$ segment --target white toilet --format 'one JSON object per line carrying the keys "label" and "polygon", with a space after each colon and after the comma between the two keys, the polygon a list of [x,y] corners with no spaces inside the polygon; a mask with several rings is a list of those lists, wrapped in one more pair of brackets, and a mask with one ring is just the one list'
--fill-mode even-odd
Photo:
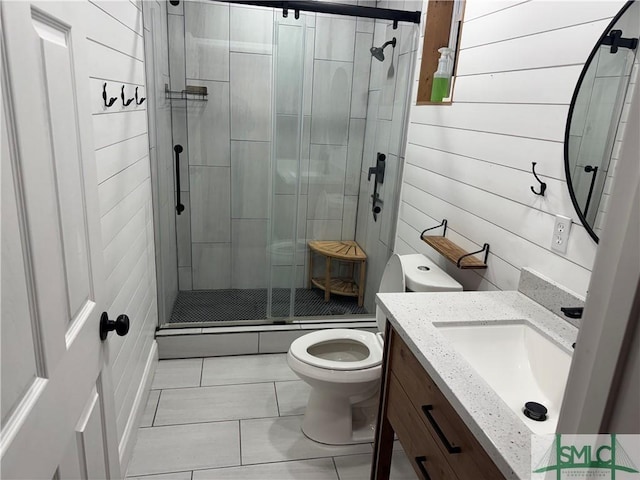
{"label": "white toilet", "polygon": [[[374,437],[383,348],[383,336],[386,320],[383,314],[376,307],[376,316],[379,334],[353,329],[327,329],[307,334],[292,342],[287,357],[290,368],[312,388],[303,421],[302,429],[306,436],[318,442],[335,445],[370,442]],[[420,254],[400,256],[393,254],[387,263],[380,284],[379,292],[428,292],[461,291],[463,287],[426,257]]]}

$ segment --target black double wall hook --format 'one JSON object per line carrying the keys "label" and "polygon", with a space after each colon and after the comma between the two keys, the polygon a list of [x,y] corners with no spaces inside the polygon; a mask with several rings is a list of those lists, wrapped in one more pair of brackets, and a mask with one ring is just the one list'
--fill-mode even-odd
{"label": "black double wall hook", "polygon": [[107,101],[108,97],[106,90],[107,83],[106,82],[103,84],[103,88],[102,97],[104,102],[104,106],[107,108],[111,107],[117,99],[117,97],[110,97]]}
{"label": "black double wall hook", "polygon": [[134,98],[131,98],[127,100],[125,100],[125,92],[124,94],[125,85],[122,85],[121,92],[121,97],[124,108],[125,107],[129,106],[134,100]]}
{"label": "black double wall hook", "polygon": [[141,105],[146,99],[146,97],[138,97],[138,88],[140,87],[136,87],[135,91],[135,95],[136,105]]}
{"label": "black double wall hook", "polygon": [[537,181],[540,183],[540,191],[538,192],[535,190],[533,186],[530,187],[532,192],[537,195],[542,196],[544,197],[547,186],[547,184],[540,179],[536,173],[535,168],[537,162],[532,162],[532,172]]}

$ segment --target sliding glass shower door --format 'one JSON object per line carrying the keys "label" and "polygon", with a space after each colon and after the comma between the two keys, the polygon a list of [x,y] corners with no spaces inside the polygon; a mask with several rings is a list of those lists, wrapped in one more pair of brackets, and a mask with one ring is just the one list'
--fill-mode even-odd
{"label": "sliding glass shower door", "polygon": [[[402,154],[395,145],[403,133],[413,45],[413,27],[401,25],[396,31],[391,21],[301,12],[284,17],[281,10],[233,3],[190,0],[168,5],[169,74],[166,78],[166,96],[171,99],[173,146],[180,145],[179,185],[175,181],[172,192],[184,207],[176,216],[179,294],[169,323],[274,323],[301,317],[343,317],[368,313],[353,297],[334,295],[325,303],[324,292],[308,286],[308,278],[324,275],[324,262],[317,261],[310,273],[308,241],[358,241],[368,255],[365,306],[372,312],[372,296],[391,248]],[[388,180],[377,188],[385,205],[376,220],[371,216],[373,185],[365,177],[379,151],[388,156]],[[382,45],[396,35],[397,45],[384,50],[385,62],[372,58],[371,47]],[[357,275],[347,266],[335,265],[331,275],[346,277]]]}
{"label": "sliding glass shower door", "polygon": [[288,20],[277,15],[274,22],[273,75],[273,134],[270,185],[270,211],[267,255],[268,269],[268,317],[276,319],[292,319],[295,313],[296,289],[303,286],[306,242],[304,233],[305,229],[306,207],[302,202],[302,194],[307,185],[303,185],[301,161],[309,156],[308,148],[303,151],[303,139],[305,127],[304,106],[305,90],[310,91],[311,85],[305,85],[305,58],[308,17],[302,13],[299,19]]}
{"label": "sliding glass shower door", "polygon": [[169,28],[170,84],[174,143],[182,145],[180,187],[184,211],[176,212],[179,283],[180,292],[174,308],[171,322],[180,323],[198,321],[219,324],[243,322],[260,323],[268,318],[268,246],[271,186],[270,181],[272,145],[273,45],[273,9],[216,2],[182,1],[174,5],[167,3]]}

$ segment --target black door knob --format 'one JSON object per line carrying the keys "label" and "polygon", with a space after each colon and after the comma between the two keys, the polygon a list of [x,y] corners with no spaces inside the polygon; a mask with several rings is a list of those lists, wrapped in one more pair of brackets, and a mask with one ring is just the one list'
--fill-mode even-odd
{"label": "black door knob", "polygon": [[105,341],[109,332],[115,330],[118,336],[123,336],[128,333],[130,324],[129,317],[125,314],[119,315],[115,321],[109,320],[107,312],[103,312],[100,319],[100,340]]}

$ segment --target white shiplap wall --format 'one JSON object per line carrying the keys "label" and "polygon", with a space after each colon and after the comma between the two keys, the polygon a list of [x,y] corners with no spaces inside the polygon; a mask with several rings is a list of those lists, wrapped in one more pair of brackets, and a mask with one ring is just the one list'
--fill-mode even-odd
{"label": "white shiplap wall", "polygon": [[[89,9],[90,77],[93,106],[93,125],[98,176],[98,186],[107,289],[106,303],[109,314],[114,317],[121,313],[128,313],[131,323],[128,336],[109,335],[108,362],[111,370],[115,399],[121,460],[125,472],[128,453],[135,435],[137,416],[145,393],[144,378],[153,362],[154,331],[157,324],[157,301],[154,256],[154,244],[146,102],[137,107],[135,102],[124,108],[119,93],[123,84],[127,98],[133,97],[137,86],[139,95],[146,97],[142,11],[139,3],[122,0],[116,1],[91,0]],[[110,109],[103,108],[101,88],[106,81],[108,95],[118,99]]]}
{"label": "white shiplap wall", "polygon": [[[517,290],[520,267],[530,267],[581,295],[586,293],[597,246],[579,223],[574,223],[566,254],[560,254],[549,249],[556,213],[576,219],[564,177],[563,141],[566,118],[573,90],[585,61],[599,36],[622,5],[623,1],[503,1],[467,0],[452,106],[412,106],[395,252],[399,253],[422,252],[439,261],[468,290]],[[470,251],[480,249],[485,241],[491,245],[487,271],[462,271],[444,262],[439,255],[418,238],[422,230],[440,223],[443,218],[448,218],[447,237]],[[531,173],[531,162],[537,162],[537,171],[548,185],[546,197],[535,196],[529,188],[538,185]]]}

